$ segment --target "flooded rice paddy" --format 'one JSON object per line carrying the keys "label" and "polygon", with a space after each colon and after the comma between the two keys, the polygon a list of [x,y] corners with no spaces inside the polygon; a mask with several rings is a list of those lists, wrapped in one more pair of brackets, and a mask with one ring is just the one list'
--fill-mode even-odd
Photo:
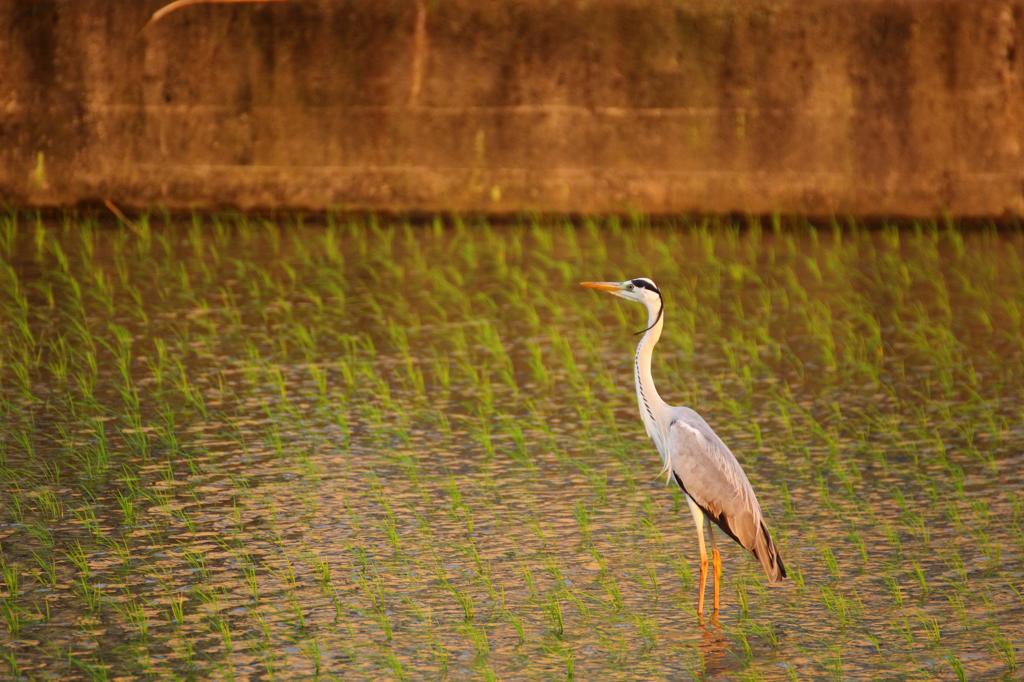
{"label": "flooded rice paddy", "polygon": [[[598,219],[487,222],[447,217],[416,225],[381,219],[215,216],[141,219],[130,225],[8,214],[0,218],[0,665],[12,677],[278,677],[511,679],[1012,678],[1022,674],[1024,631],[1024,233],[927,223],[871,229],[855,226]],[[720,625],[698,625],[696,614],[697,542],[685,500],[659,476],[660,462],[639,421],[632,382],[632,351],[645,317],[641,307],[578,289],[577,280],[652,276],[666,296],[666,331],[654,355],[654,376],[664,399],[700,410],[745,466],[791,575],[785,587],[769,589],[755,560],[730,541],[722,542],[725,571]]]}

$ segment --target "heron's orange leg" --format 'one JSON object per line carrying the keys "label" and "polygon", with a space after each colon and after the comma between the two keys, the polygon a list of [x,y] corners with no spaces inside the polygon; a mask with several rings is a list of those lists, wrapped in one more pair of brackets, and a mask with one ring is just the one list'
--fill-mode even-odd
{"label": "heron's orange leg", "polygon": [[720,588],[720,583],[722,571],[722,564],[720,554],[717,548],[713,548],[712,553],[712,559],[714,574],[714,612],[717,614],[719,610],[719,606],[720,602],[719,598]]}
{"label": "heron's orange leg", "polygon": [[715,533],[709,520],[708,526],[711,538],[712,550],[712,565],[714,573],[714,596],[713,609],[716,617],[719,611],[720,599],[719,599],[722,568],[721,556],[716,544]]}
{"label": "heron's orange leg", "polygon": [[687,498],[695,524],[697,530],[700,554],[700,573],[698,599],[697,610],[699,619],[702,619],[704,602],[708,570],[708,560],[706,550],[704,534],[704,517],[703,513],[697,505],[688,497]]}
{"label": "heron's orange leg", "polygon": [[700,576],[699,581],[698,604],[697,606],[698,616],[702,618],[708,571],[708,562],[703,542],[701,542]]}
{"label": "heron's orange leg", "polygon": [[719,610],[720,601],[719,597],[720,591],[720,585],[722,570],[722,564],[720,554],[717,548],[713,548],[712,553],[712,559],[714,574],[714,612],[717,614]]}

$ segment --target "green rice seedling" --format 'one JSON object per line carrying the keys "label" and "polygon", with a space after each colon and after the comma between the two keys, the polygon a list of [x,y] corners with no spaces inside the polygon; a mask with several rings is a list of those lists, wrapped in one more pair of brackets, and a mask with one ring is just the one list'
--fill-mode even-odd
{"label": "green rice seedling", "polygon": [[894,603],[897,609],[901,609],[903,605],[903,600],[902,591],[900,584],[896,578],[890,575],[885,576],[885,581],[888,587]]}
{"label": "green rice seedling", "polygon": [[923,570],[918,562],[912,562],[913,573],[921,592],[922,598],[927,598],[929,591],[926,577]]}
{"label": "green rice seedling", "polygon": [[197,552],[187,549],[183,552],[183,556],[194,572],[195,572],[204,580],[210,579],[210,573],[206,564],[205,555],[201,552]]}
{"label": "green rice seedling", "polygon": [[694,586],[694,580],[688,562],[682,558],[676,558],[672,560],[672,565],[675,576],[678,578],[685,592],[689,592]]}
{"label": "green rice seedling", "polygon": [[316,574],[318,582],[325,591],[331,589],[332,581],[331,568],[329,562],[321,557],[318,556],[314,558],[314,570]]}
{"label": "green rice seedling", "polygon": [[505,603],[504,588],[500,588],[500,595],[499,597],[501,605],[500,614],[504,621],[511,625],[516,634],[517,640],[517,646],[522,646],[526,640],[525,627],[522,618],[512,611]]}
{"label": "green rice seedling", "polygon": [[644,566],[644,572],[638,577],[638,581],[644,589],[651,593],[651,597],[656,604],[659,599],[659,586],[656,569],[653,565],[649,564]]}
{"label": "green rice seedling", "polygon": [[321,368],[315,365],[310,365],[309,370],[311,376],[317,389],[318,400],[321,408],[326,408],[328,397],[327,372]]}
{"label": "green rice seedling", "polygon": [[480,668],[486,668],[486,662],[491,653],[489,640],[485,630],[471,622],[467,621],[458,626],[459,631],[471,644],[473,648],[475,665]]}
{"label": "green rice seedling", "polygon": [[1,654],[10,671],[12,679],[19,679],[21,675],[21,670],[14,651],[9,649],[7,649]]}
{"label": "green rice seedling", "polygon": [[71,353],[64,335],[59,335],[56,340],[49,344],[50,353],[46,365],[56,385],[61,386],[68,382],[69,374],[69,368],[71,361]]}
{"label": "green rice seedling", "polygon": [[9,504],[7,509],[13,522],[19,524],[24,524],[25,522],[23,498],[25,494],[20,489],[16,483],[12,486],[12,490],[8,500]]}
{"label": "green rice seedling", "polygon": [[608,600],[608,605],[613,612],[620,612],[624,610],[625,606],[625,601],[617,580],[614,574],[604,572],[599,581],[602,587]]}
{"label": "green rice seedling", "polygon": [[19,592],[20,574],[19,567],[15,564],[9,562],[0,554],[0,577],[2,577],[5,593],[3,596],[5,602],[12,603],[18,601]]}
{"label": "green rice seedling", "polygon": [[882,526],[882,530],[886,538],[896,551],[897,553],[902,552],[903,546],[898,531],[892,524],[885,522]]}
{"label": "green rice seedling", "polygon": [[514,446],[509,452],[510,458],[521,465],[532,469],[536,468],[528,452],[526,442],[526,437],[521,427],[517,421],[510,419],[506,419],[502,425],[504,431],[512,440]]}
{"label": "green rice seedling", "polygon": [[908,647],[913,645],[915,641],[915,636],[908,618],[902,617],[897,620],[893,625],[893,627],[902,638],[904,642]]}
{"label": "green rice seedling", "polygon": [[16,638],[21,634],[23,609],[17,604],[15,598],[8,597],[0,600],[0,611],[9,634],[12,638]]}
{"label": "green rice seedling", "polygon": [[741,581],[736,583],[735,587],[736,597],[736,601],[741,617],[746,618],[749,614],[749,598],[746,584]]}
{"label": "green rice seedling", "polygon": [[177,370],[177,387],[180,394],[184,399],[186,403],[196,410],[203,419],[207,419],[209,415],[203,395],[201,390],[197,387],[189,380],[187,371],[180,358],[176,358],[175,363]]}
{"label": "green rice seedling", "polygon": [[77,521],[95,537],[102,536],[98,518],[94,506],[95,500],[91,499],[85,504],[76,508],[72,512]]}
{"label": "green rice seedling", "polygon": [[735,634],[735,640],[739,643],[741,652],[741,658],[744,666],[747,668],[753,663],[753,651],[746,633],[742,631],[737,631]]}
{"label": "green rice seedling", "polygon": [[131,553],[128,541],[123,537],[112,536],[101,536],[100,541],[103,546],[109,549],[113,556],[119,559],[124,567],[130,567]]}
{"label": "green rice seedling", "polygon": [[260,592],[257,574],[255,566],[250,563],[245,562],[242,567],[245,583],[248,589],[251,599],[255,602],[259,602],[260,598]]}
{"label": "green rice seedling", "polygon": [[753,634],[758,637],[767,640],[770,645],[775,649],[779,648],[780,641],[773,625],[769,623],[750,622],[748,626]]}
{"label": "green rice seedling", "polygon": [[182,508],[182,509],[173,510],[172,515],[180,521],[190,533],[195,533],[197,530],[197,525],[191,513],[189,513],[186,509]]}
{"label": "green rice seedling", "polygon": [[91,663],[83,660],[73,655],[69,652],[67,658],[67,662],[72,665],[86,675],[94,682],[106,682],[109,678],[109,673],[107,667],[101,663]]}
{"label": "green rice seedling", "polygon": [[5,261],[10,259],[18,237],[18,218],[17,214],[12,212],[6,216],[0,216],[0,254]]}
{"label": "green rice seedling", "polygon": [[826,668],[830,672],[833,679],[840,680],[844,679],[843,670],[842,649],[838,646],[835,645],[831,647],[832,656],[825,660]]}
{"label": "green rice seedling", "polygon": [[294,588],[288,595],[288,604],[292,611],[292,621],[295,625],[295,628],[301,632],[306,632],[306,617],[305,613],[302,609],[302,607],[295,595]]}
{"label": "green rice seedling", "polygon": [[933,646],[939,646],[941,643],[941,633],[938,621],[934,617],[922,616],[918,615],[918,621]]}
{"label": "green rice seedling", "polygon": [[582,501],[577,501],[574,510],[574,516],[580,529],[584,544],[588,546],[591,542],[591,515],[589,511]]}
{"label": "green rice seedling", "polygon": [[844,627],[848,626],[852,623],[854,615],[854,605],[840,592],[827,585],[823,585],[820,589],[822,600],[824,605],[836,618],[839,623]]}
{"label": "green rice seedling", "polygon": [[96,480],[101,478],[109,469],[111,454],[105,426],[103,421],[99,419],[91,420],[92,434],[91,442],[79,448],[78,452],[84,473],[89,479]]}
{"label": "green rice seedling", "polygon": [[139,638],[146,639],[149,634],[149,624],[145,609],[142,605],[130,596],[129,599],[123,603],[115,602],[116,608],[127,621],[136,633]]}
{"label": "green rice seedling", "polygon": [[63,518],[64,514],[64,510],[63,503],[51,489],[44,489],[35,493],[35,500],[37,508],[48,521],[53,522]]}
{"label": "green rice seedling", "polygon": [[135,496],[130,493],[124,493],[121,491],[115,491],[114,495],[121,510],[124,525],[131,527],[135,527],[137,516],[137,512],[135,506]]}
{"label": "green rice seedling", "polygon": [[1016,653],[1014,643],[1001,632],[999,632],[992,641],[992,648],[1000,657],[1004,663],[1009,673],[1014,674],[1017,669]]}
{"label": "green rice seedling", "polygon": [[479,419],[477,430],[472,434],[478,443],[483,447],[483,451],[485,455],[485,461],[489,462],[494,459],[495,453],[495,447],[491,435],[489,419]]}
{"label": "green rice seedling", "polygon": [[383,656],[383,661],[385,665],[391,672],[395,679],[399,680],[403,680],[407,679],[404,669],[394,652],[389,650]]}
{"label": "green rice seedling", "polygon": [[313,665],[315,674],[318,678],[322,672],[322,654],[320,644],[317,638],[313,637],[305,641],[302,646],[303,651],[310,660]]}
{"label": "green rice seedling", "polygon": [[147,358],[147,364],[149,365],[151,374],[155,382],[155,387],[158,392],[162,390],[167,369],[167,349],[165,341],[161,337],[153,340],[154,351],[154,355]]}
{"label": "green rice seedling", "polygon": [[98,614],[101,605],[103,596],[101,589],[97,586],[92,584],[86,574],[80,573],[74,584],[75,590],[82,599],[87,610],[91,614]]}
{"label": "green rice seedling", "polygon": [[955,654],[949,654],[946,659],[949,663],[949,664],[957,678],[961,682],[965,682],[967,678],[965,670],[961,661]]}
{"label": "green rice seedling", "polygon": [[231,654],[234,649],[233,639],[230,624],[228,620],[218,615],[211,618],[211,627],[220,637],[222,645],[227,654]]}
{"label": "green rice seedling", "polygon": [[22,358],[12,358],[9,364],[9,368],[14,375],[17,381],[17,388],[19,389],[21,397],[25,402],[32,403],[38,400],[32,389],[32,381],[28,364]]}
{"label": "green rice seedling", "polygon": [[179,626],[183,625],[185,620],[184,607],[185,598],[183,594],[179,592],[174,594],[171,598],[169,604],[169,609],[172,622]]}
{"label": "green rice seedling", "polygon": [[78,570],[80,575],[88,578],[90,573],[89,568],[89,562],[85,555],[85,551],[80,543],[76,541],[68,548],[67,557]]}
{"label": "green rice seedling", "polygon": [[40,583],[44,586],[54,589],[57,585],[57,567],[55,557],[51,554],[44,554],[37,551],[33,550],[31,554],[36,564],[39,568]]}
{"label": "green rice seedling", "polygon": [[967,611],[967,606],[964,598],[962,594],[958,592],[949,592],[946,596],[948,602],[953,611],[960,621],[965,627],[969,627],[969,619]]}
{"label": "green rice seedling", "polygon": [[828,568],[830,575],[834,578],[839,578],[839,569],[838,562],[830,547],[826,546],[821,549],[823,559],[827,568]]}
{"label": "green rice seedling", "polygon": [[463,619],[465,623],[471,623],[475,615],[475,609],[473,600],[470,594],[461,590],[449,582],[446,586],[454,599],[461,609],[463,614]]}

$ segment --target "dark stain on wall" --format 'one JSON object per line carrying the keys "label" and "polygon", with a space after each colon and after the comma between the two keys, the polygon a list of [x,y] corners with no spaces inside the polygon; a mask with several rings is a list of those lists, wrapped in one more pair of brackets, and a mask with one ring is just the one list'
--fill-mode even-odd
{"label": "dark stain on wall", "polygon": [[31,2],[23,2],[15,4],[10,36],[19,41],[22,53],[27,58],[28,66],[27,77],[36,92],[44,95],[52,89],[56,76],[56,40],[59,17],[56,0],[40,0]]}
{"label": "dark stain on wall", "polygon": [[859,29],[853,49],[850,54],[850,73],[854,91],[852,141],[857,172],[867,176],[884,177],[900,171],[912,170],[914,166],[914,153],[912,148],[911,111],[912,87],[910,53],[914,19],[909,7],[878,4],[871,7],[869,15]]}

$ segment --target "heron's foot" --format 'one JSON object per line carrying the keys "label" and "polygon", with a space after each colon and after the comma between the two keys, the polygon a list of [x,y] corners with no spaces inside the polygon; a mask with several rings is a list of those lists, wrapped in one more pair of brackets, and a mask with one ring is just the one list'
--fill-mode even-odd
{"label": "heron's foot", "polygon": [[713,611],[709,619],[705,619],[702,614],[698,613],[698,625],[702,626],[707,632],[708,626],[715,628],[720,628],[721,624],[719,618],[719,614],[717,611]]}

